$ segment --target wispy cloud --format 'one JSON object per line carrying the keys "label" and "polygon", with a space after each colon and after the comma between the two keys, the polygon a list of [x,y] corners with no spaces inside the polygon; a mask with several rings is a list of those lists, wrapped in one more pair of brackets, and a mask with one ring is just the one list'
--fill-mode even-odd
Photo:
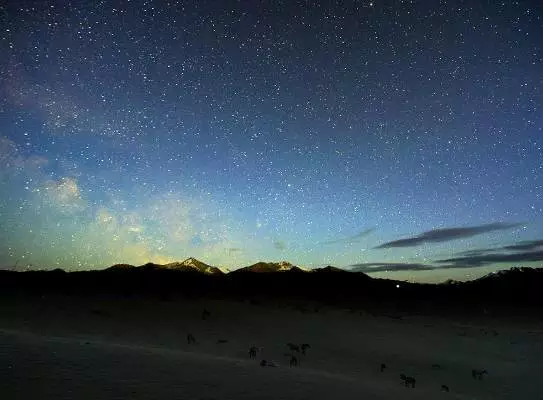
{"label": "wispy cloud", "polygon": [[145,129],[141,128],[137,115],[128,115],[124,110],[120,112],[104,105],[100,99],[93,99],[86,96],[77,88],[64,85],[53,85],[46,83],[32,83],[32,78],[23,73],[18,65],[12,61],[8,65],[5,72],[9,79],[5,79],[0,84],[0,90],[4,95],[7,102],[13,106],[21,108],[30,113],[35,117],[40,119],[49,134],[68,135],[78,134],[107,136],[114,138],[122,138],[129,134],[139,133],[144,135]]}
{"label": "wispy cloud", "polygon": [[528,251],[543,250],[543,240],[535,240],[531,241],[521,242],[515,245],[512,245],[503,247],[503,249],[507,250],[520,251]]}
{"label": "wispy cloud", "polygon": [[351,265],[350,270],[354,272],[374,273],[381,272],[419,271],[446,270],[451,269],[476,268],[483,266],[483,265],[455,263],[451,263],[444,265],[439,265],[416,263],[393,263],[377,262],[375,263],[362,263]]}
{"label": "wispy cloud", "polygon": [[355,264],[350,266],[350,270],[354,272],[362,272],[366,273],[385,272],[410,271],[416,271],[433,270],[437,268],[431,265],[416,263],[382,263],[378,262],[376,263],[361,263]]}
{"label": "wispy cloud", "polygon": [[516,244],[490,249],[479,249],[468,251],[460,252],[457,256],[446,259],[437,260],[438,263],[453,265],[461,265],[470,267],[487,265],[495,263],[518,262],[534,262],[543,261],[543,240],[533,240],[520,242]]}
{"label": "wispy cloud", "polygon": [[427,243],[436,243],[472,237],[478,235],[495,231],[511,229],[519,226],[521,224],[515,223],[499,223],[493,223],[468,227],[461,227],[437,229],[424,232],[421,234],[413,237],[387,242],[376,247],[377,249],[407,247],[412,247]]}
{"label": "wispy cloud", "polygon": [[28,174],[32,174],[40,171],[48,162],[47,158],[40,156],[30,155],[32,156],[24,156],[15,142],[6,137],[0,136],[0,176],[3,174],[17,174],[21,172]]}
{"label": "wispy cloud", "polygon": [[274,241],[274,247],[275,249],[283,251],[284,250],[288,247],[287,246],[285,242],[278,240],[276,241]]}
{"label": "wispy cloud", "polygon": [[376,229],[377,228],[369,228],[365,230],[364,230],[357,234],[352,236],[336,239],[322,242],[319,244],[328,245],[326,244],[348,243],[354,243],[359,241],[363,238],[373,233]]}
{"label": "wispy cloud", "polygon": [[469,267],[479,266],[483,266],[495,263],[519,262],[534,262],[543,261],[543,250],[537,251],[505,254],[501,253],[485,254],[472,256],[456,257],[436,261],[439,263],[443,263],[455,265],[461,265]]}
{"label": "wispy cloud", "polygon": [[64,177],[57,181],[53,180],[46,181],[44,185],[44,191],[46,199],[49,203],[64,213],[71,213],[79,211],[85,208],[86,204],[81,195],[81,192],[77,182],[74,178],[68,177]]}

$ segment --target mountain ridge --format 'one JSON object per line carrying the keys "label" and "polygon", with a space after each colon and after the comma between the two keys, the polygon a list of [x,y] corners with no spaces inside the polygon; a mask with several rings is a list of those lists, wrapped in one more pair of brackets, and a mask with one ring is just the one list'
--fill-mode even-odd
{"label": "mountain ridge", "polygon": [[[127,264],[116,264],[108,269],[66,272],[60,269],[35,271],[18,271],[0,270],[0,296],[9,293],[19,296],[24,293],[29,296],[43,295],[47,293],[76,295],[103,294],[128,297],[187,298],[207,296],[214,298],[230,298],[243,301],[269,299],[275,301],[287,301],[294,299],[332,304],[348,308],[368,308],[377,310],[386,307],[396,311],[415,312],[434,312],[438,313],[455,310],[463,312],[478,312],[491,309],[501,312],[525,313],[543,309],[543,297],[538,294],[543,284],[543,268],[515,268],[492,274],[483,278],[465,282],[417,283],[371,277],[363,273],[326,267],[306,272],[289,263],[255,263],[268,273],[253,272],[245,270],[238,273],[212,273],[193,259],[187,259],[186,262],[168,263],[166,267],[151,263],[138,267]],[[273,271],[269,272],[268,264],[272,265]]]}
{"label": "mountain ridge", "polygon": [[[149,262],[139,266],[123,263],[119,263],[103,269],[107,271],[114,271],[136,269],[161,269],[174,270],[188,272],[199,272],[207,274],[225,274],[243,272],[265,273],[274,272],[313,272],[320,269],[309,269],[298,266],[288,261],[270,262],[260,261],[251,265],[231,270],[229,268],[209,265],[193,257],[190,257],[182,261],[176,261],[164,264],[161,264]],[[326,267],[333,268],[344,271],[344,270],[334,267]]]}
{"label": "mountain ridge", "polygon": [[139,266],[135,266],[130,264],[115,264],[103,270],[106,271],[116,271],[136,269],[143,270],[151,270],[156,269],[173,270],[187,272],[203,273],[210,275],[222,274],[226,273],[221,268],[209,265],[193,257],[190,257],[182,261],[176,261],[164,264],[159,264],[150,262]]}
{"label": "mountain ridge", "polygon": [[246,267],[242,267],[231,272],[232,273],[252,272],[257,273],[262,273],[285,272],[310,272],[287,261],[271,262],[260,261],[256,263]]}

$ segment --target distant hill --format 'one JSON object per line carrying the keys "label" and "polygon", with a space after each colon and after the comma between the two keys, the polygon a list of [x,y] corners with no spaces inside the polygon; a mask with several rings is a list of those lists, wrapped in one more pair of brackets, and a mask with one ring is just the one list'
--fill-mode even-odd
{"label": "distant hill", "polygon": [[249,266],[240,268],[230,273],[242,273],[246,272],[263,273],[286,272],[310,272],[308,271],[296,266],[289,262],[285,261],[279,262],[259,262]]}
{"label": "distant hill", "polygon": [[181,262],[175,262],[164,264],[147,263],[138,267],[128,264],[116,264],[106,269],[108,271],[115,271],[135,269],[135,268],[145,270],[155,270],[153,269],[162,270],[173,270],[187,272],[197,272],[209,275],[218,275],[226,273],[220,268],[211,266],[202,262],[195,258],[191,257]]}
{"label": "distant hill", "polygon": [[516,267],[506,270],[502,270],[490,273],[477,279],[462,283],[474,286],[513,286],[517,287],[522,286],[526,287],[531,286],[540,290],[541,286],[543,283],[543,268]]}
{"label": "distant hill", "polygon": [[[347,271],[347,270],[336,267],[330,266],[331,265],[324,267],[315,269],[314,272],[323,273],[348,273],[352,271]],[[351,272],[356,272],[357,271],[353,271]]]}
{"label": "distant hill", "polygon": [[106,269],[107,270],[128,270],[133,268],[137,268],[133,265],[129,264],[116,264]]}

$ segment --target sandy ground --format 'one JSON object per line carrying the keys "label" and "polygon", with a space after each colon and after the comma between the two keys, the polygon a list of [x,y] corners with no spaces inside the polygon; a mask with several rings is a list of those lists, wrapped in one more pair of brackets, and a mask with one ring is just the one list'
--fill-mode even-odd
{"label": "sandy ground", "polygon": [[[543,369],[543,331],[537,323],[506,323],[494,320],[474,321],[405,316],[401,319],[323,308],[304,313],[290,307],[211,301],[173,301],[81,299],[61,298],[2,300],[0,307],[0,399],[336,399],[440,399],[543,399],[543,389],[538,385]],[[311,344],[306,355],[296,354],[300,362],[298,367],[289,367],[287,342]],[[416,378],[416,388],[405,388],[398,376],[402,373]],[[486,368],[489,373],[481,381],[471,378],[472,368]],[[248,358],[248,348],[253,345],[260,348],[255,361]],[[261,359],[271,360],[279,365],[275,368],[258,366]],[[189,332],[196,337],[197,343],[189,345],[185,339]],[[212,313],[208,319],[202,321],[201,314],[204,307]],[[440,385],[447,385],[451,391],[442,393]],[[381,363],[388,365],[384,372],[380,372]]]}

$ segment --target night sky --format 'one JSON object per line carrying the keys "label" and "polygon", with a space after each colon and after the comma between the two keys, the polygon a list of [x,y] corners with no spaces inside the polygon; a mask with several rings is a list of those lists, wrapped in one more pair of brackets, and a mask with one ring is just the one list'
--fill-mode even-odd
{"label": "night sky", "polygon": [[7,1],[0,8],[0,266],[13,268],[103,268],[115,263],[171,262],[193,256],[209,264],[233,269],[257,262],[286,260],[308,268],[330,265],[370,272],[372,276],[435,282],[447,279],[467,279],[514,266],[543,266],[543,4],[539,1],[217,1],[200,0],[192,2],[109,1]]}

